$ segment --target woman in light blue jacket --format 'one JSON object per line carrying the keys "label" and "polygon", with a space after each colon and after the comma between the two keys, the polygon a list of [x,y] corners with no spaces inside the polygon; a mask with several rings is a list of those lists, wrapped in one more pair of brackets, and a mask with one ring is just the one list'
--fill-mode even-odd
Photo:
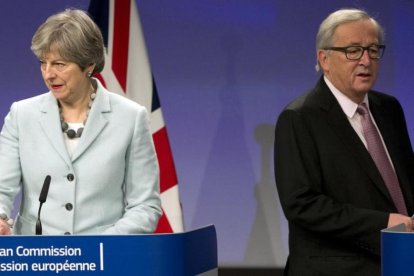
{"label": "woman in light blue jacket", "polygon": [[[51,182],[46,201],[41,209],[42,234],[58,235],[63,234],[124,234],[151,233],[155,228],[161,213],[159,190],[159,169],[150,131],[147,112],[145,108],[132,101],[108,91],[92,76],[102,71],[104,64],[104,46],[100,30],[84,11],[76,10],[67,10],[50,17],[39,28],[33,36],[31,49],[40,61],[41,73],[49,92],[13,104],[5,120],[0,136],[0,234],[35,234],[39,203],[39,196],[46,176],[50,174]],[[22,199],[19,213],[12,229],[8,222],[15,196],[22,189]]]}

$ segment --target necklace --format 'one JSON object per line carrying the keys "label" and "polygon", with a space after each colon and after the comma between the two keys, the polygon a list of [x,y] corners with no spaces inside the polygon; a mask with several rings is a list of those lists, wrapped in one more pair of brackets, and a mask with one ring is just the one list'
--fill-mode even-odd
{"label": "necklace", "polygon": [[[80,138],[83,132],[84,127],[83,127],[81,127],[76,131],[73,129],[69,128],[69,126],[67,122],[65,122],[63,117],[62,110],[60,103],[58,103],[59,107],[59,109],[60,119],[62,132],[66,134],[69,139]],[[88,109],[86,113],[86,117],[83,123],[84,126],[86,125],[86,122],[94,100],[96,96],[96,94],[93,90],[90,94],[90,99],[88,105]]]}

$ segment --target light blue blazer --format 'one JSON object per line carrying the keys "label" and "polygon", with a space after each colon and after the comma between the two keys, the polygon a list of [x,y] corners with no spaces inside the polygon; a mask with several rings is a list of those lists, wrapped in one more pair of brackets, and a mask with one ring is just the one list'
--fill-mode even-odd
{"label": "light blue blazer", "polygon": [[39,205],[39,195],[46,175],[51,175],[51,183],[47,199],[42,208],[41,215],[43,234],[49,235],[70,234],[121,234],[148,233],[154,231],[161,213],[159,187],[159,169],[150,131],[148,114],[145,108],[126,98],[108,91],[97,81],[98,85],[96,98],[93,103],[84,131],[72,158],[68,154],[61,129],[57,102],[51,92],[14,103],[5,121],[0,137],[0,213],[10,214],[16,194],[22,189],[22,201],[14,228],[14,234],[30,235],[35,233],[35,227]]}

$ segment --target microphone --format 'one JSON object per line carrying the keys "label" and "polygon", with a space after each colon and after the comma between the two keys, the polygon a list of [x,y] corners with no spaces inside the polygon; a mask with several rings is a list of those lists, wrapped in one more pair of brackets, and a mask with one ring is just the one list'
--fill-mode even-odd
{"label": "microphone", "polygon": [[40,218],[40,215],[42,206],[46,201],[51,180],[51,176],[49,175],[47,175],[44,181],[44,182],[39,198],[40,206],[39,204],[38,215],[36,225],[36,235],[42,235],[42,226]]}

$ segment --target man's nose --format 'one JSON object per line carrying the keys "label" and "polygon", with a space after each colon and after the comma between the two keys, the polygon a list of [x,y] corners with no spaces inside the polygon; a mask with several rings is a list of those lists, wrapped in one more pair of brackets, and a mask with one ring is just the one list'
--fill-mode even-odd
{"label": "man's nose", "polygon": [[369,53],[367,49],[365,49],[360,59],[360,63],[365,65],[369,65],[371,63],[372,59],[369,55]]}

